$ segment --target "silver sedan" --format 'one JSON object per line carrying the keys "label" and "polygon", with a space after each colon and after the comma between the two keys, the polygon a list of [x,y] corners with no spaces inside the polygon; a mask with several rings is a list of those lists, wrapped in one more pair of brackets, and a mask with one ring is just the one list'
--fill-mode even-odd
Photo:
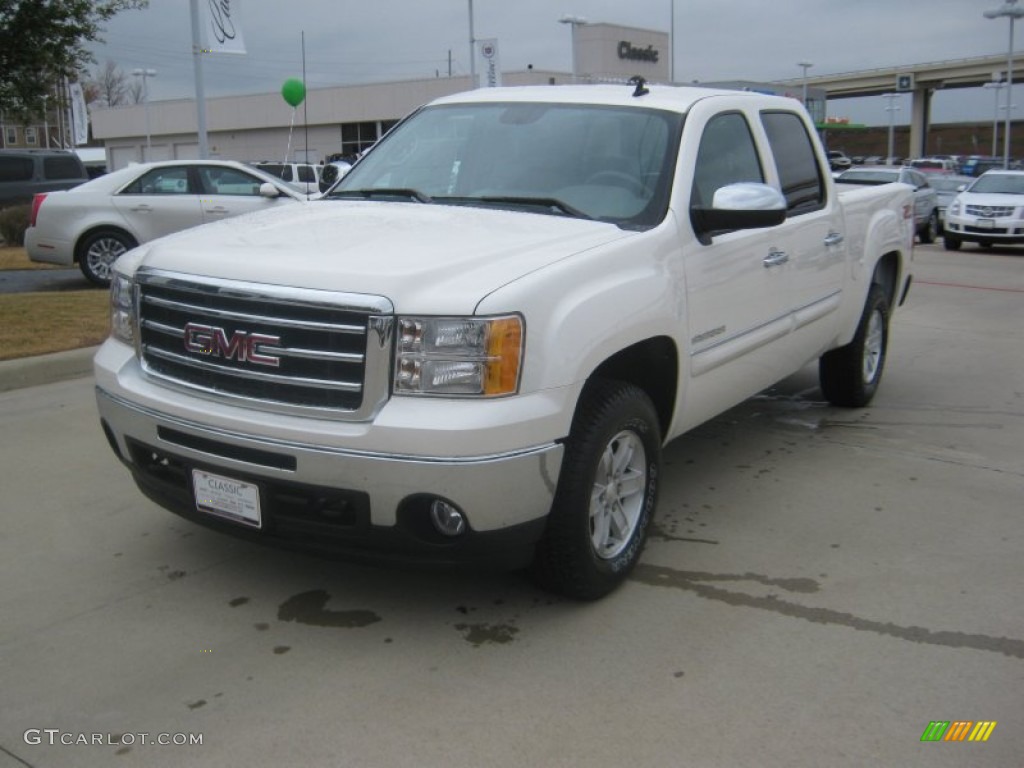
{"label": "silver sedan", "polygon": [[304,196],[291,189],[280,180],[244,164],[232,161],[193,160],[134,164],[66,191],[35,195],[24,245],[30,260],[69,266],[77,263],[87,279],[98,285],[109,286],[111,266],[120,255],[140,244],[177,231],[217,220],[304,200]]}

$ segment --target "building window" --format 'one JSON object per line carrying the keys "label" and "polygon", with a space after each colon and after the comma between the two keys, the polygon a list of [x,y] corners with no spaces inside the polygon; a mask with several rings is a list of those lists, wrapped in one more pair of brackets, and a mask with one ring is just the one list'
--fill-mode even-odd
{"label": "building window", "polygon": [[37,129],[33,126],[29,126],[25,128],[25,141],[26,145],[37,145]]}
{"label": "building window", "polygon": [[16,145],[18,142],[18,136],[17,127],[13,126],[8,126],[5,131],[6,135],[6,145]]}
{"label": "building window", "polygon": [[348,123],[341,125],[342,151],[342,156],[347,159],[352,158],[371,147],[378,139],[380,135],[378,131],[379,125],[377,121],[370,122]]}

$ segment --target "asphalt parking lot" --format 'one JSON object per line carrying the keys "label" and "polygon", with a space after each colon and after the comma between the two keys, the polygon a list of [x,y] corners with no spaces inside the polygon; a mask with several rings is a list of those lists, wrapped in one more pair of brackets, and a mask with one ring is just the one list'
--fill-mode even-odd
{"label": "asphalt parking lot", "polygon": [[[0,768],[31,766],[569,766],[808,766],[1021,766],[1024,753],[1024,517],[1024,251],[946,253],[940,246],[919,247],[911,299],[894,319],[886,378],[872,407],[849,412],[822,403],[812,367],[670,444],[658,519],[642,563],[626,586],[597,604],[574,604],[538,592],[517,575],[424,574],[342,564],[242,543],[190,525],[146,502],[111,454],[99,429],[89,376],[0,393],[0,616]],[[995,721],[988,742],[921,742],[931,721]]]}

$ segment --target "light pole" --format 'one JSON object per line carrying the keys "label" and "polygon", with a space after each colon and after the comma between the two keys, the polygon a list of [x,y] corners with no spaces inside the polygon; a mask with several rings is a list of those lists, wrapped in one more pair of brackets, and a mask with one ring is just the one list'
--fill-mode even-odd
{"label": "light pole", "polygon": [[670,21],[669,44],[670,83],[675,84],[675,50],[674,46],[675,38],[675,0],[670,0]]}
{"label": "light pole", "polygon": [[1001,79],[1001,73],[994,73],[992,82],[983,83],[983,88],[993,90],[995,94],[992,141],[992,150],[991,154],[993,157],[997,156],[998,150],[998,133],[1000,90],[1006,85]]}
{"label": "light pole", "polygon": [[45,148],[50,149],[50,143],[48,119],[48,95],[44,94],[42,97],[44,105],[43,115],[44,119]]}
{"label": "light pole", "polygon": [[470,51],[470,66],[471,88],[475,90],[478,86],[476,74],[476,57],[473,0],[468,0],[469,41]]}
{"label": "light pole", "polygon": [[804,60],[797,63],[798,66],[801,67],[803,72],[802,77],[802,101],[806,109],[807,108],[808,96],[808,69],[814,66],[812,62]]}
{"label": "light pole", "polygon": [[1008,169],[1010,155],[1011,109],[1013,78],[1014,34],[1014,20],[1024,17],[1024,8],[1017,6],[1018,0],[1005,0],[1004,5],[997,9],[985,11],[983,14],[986,18],[993,19],[1004,17],[1009,18],[1009,43],[1007,77],[1007,93],[1004,138],[1004,156],[1003,165],[1004,169]]}
{"label": "light pole", "polygon": [[153,69],[135,68],[132,73],[135,77],[142,77],[143,92],[142,93],[144,109],[146,137],[146,149],[143,160],[148,162],[151,158],[151,137],[148,100],[148,78],[156,76],[157,72]]}
{"label": "light pole", "polygon": [[885,108],[889,113],[888,142],[887,155],[885,164],[888,165],[892,164],[894,153],[894,132],[895,112],[899,111],[900,107],[894,104],[895,99],[900,95],[896,93],[883,94],[883,98],[889,99],[889,105]]}
{"label": "light pole", "polygon": [[586,25],[588,23],[587,19],[578,16],[564,15],[559,19],[559,23],[570,25],[572,32],[572,82],[576,83],[578,78],[576,49],[575,40],[577,27]]}

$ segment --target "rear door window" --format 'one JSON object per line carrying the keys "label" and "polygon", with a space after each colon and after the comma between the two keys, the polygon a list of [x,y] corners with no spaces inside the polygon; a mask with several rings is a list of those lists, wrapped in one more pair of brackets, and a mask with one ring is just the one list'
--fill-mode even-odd
{"label": "rear door window", "polygon": [[189,194],[188,173],[188,166],[176,166],[154,169],[144,174],[138,179],[122,190],[121,194],[168,195]]}
{"label": "rear door window", "polygon": [[795,112],[763,112],[761,118],[774,155],[783,193],[786,199],[789,215],[796,215],[821,209],[825,203],[824,183],[813,145],[803,120]]}
{"label": "rear door window", "polygon": [[85,177],[80,163],[76,157],[68,156],[53,156],[43,158],[43,168],[45,178],[50,180],[81,179]]}

